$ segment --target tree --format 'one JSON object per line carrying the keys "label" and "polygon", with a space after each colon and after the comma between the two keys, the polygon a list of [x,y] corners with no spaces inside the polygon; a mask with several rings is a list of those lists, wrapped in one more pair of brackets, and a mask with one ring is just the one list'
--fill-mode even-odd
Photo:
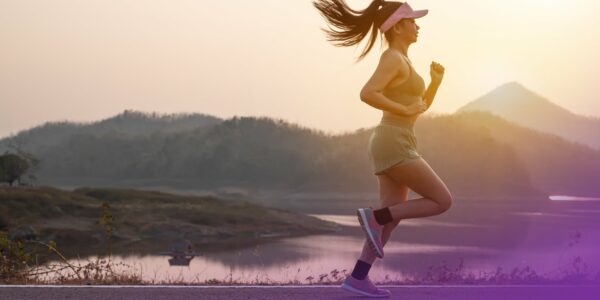
{"label": "tree", "polygon": [[9,153],[4,153],[6,154],[0,156],[0,182],[7,182],[11,187],[15,181],[21,182],[21,177],[27,172],[30,167],[29,162],[24,158],[18,155]]}
{"label": "tree", "polygon": [[[19,140],[15,137],[13,137],[8,139],[7,147],[9,150],[5,151],[4,155],[7,155],[12,152],[12,154],[20,158],[21,162],[20,162],[15,165],[27,165],[25,171],[18,176],[15,180],[19,180],[19,184],[23,184],[22,180],[24,175],[27,175],[29,182],[33,182],[37,179],[34,173],[36,170],[37,172],[40,162],[41,161],[32,154],[22,149],[26,148],[24,142]],[[3,171],[2,162],[0,162],[0,183],[4,182],[8,182],[10,186],[15,181],[9,182],[8,179],[8,175],[6,171]],[[17,161],[14,157],[8,160]],[[15,164],[14,162],[10,163],[11,164]],[[22,162],[23,159],[25,163]]]}

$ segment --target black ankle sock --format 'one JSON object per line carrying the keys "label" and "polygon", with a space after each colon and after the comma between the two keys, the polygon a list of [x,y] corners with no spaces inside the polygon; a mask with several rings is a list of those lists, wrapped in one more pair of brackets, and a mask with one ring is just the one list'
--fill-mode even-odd
{"label": "black ankle sock", "polygon": [[378,209],[373,211],[375,218],[378,224],[383,225],[388,223],[392,221],[393,219],[390,211],[388,207],[383,207],[385,208]]}
{"label": "black ankle sock", "polygon": [[366,277],[371,267],[371,265],[361,260],[357,260],[357,262],[352,272],[351,276],[357,279],[362,280]]}

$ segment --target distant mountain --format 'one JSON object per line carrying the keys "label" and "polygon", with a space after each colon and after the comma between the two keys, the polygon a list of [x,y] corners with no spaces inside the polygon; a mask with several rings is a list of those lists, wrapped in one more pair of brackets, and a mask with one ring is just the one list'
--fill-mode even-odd
{"label": "distant mountain", "polygon": [[92,135],[98,137],[111,134],[117,134],[123,136],[149,136],[155,134],[169,134],[194,129],[200,127],[205,127],[221,123],[222,119],[216,117],[203,114],[165,114],[147,113],[129,110],[125,111],[115,116],[100,121],[87,123],[62,121],[60,122],[48,122],[42,125],[18,132],[16,135],[0,140],[0,153],[3,153],[8,148],[10,143],[23,147],[35,149],[57,145],[65,141],[69,138],[75,135],[84,135],[88,136]]}
{"label": "distant mountain", "polygon": [[596,118],[581,116],[573,113],[551,102],[545,98],[529,90],[516,82],[509,82],[495,89],[458,109],[457,113],[477,110],[490,112],[515,123],[524,126],[540,131],[558,135],[566,139],[588,145],[600,150],[600,118]]}
{"label": "distant mountain", "polygon": [[[40,183],[74,187],[84,185],[130,187],[138,188],[159,186],[188,189],[201,188],[240,187],[297,191],[321,190],[345,192],[376,192],[377,182],[370,169],[366,149],[372,127],[340,135],[333,135],[280,120],[263,117],[235,117],[220,121],[216,118],[207,117],[208,122],[185,123],[187,116],[175,116],[168,122],[161,116],[142,114],[140,120],[122,115],[89,125],[66,125],[53,127],[52,135],[63,138],[49,143],[46,136],[30,133],[45,129],[47,125],[21,132],[13,138],[22,141],[22,149],[41,159],[40,168],[37,173]],[[538,195],[543,194],[600,195],[600,187],[595,183],[600,176],[600,151],[564,139],[558,136],[541,132],[515,124],[488,112],[468,111],[451,115],[421,116],[415,127],[419,151],[456,195],[482,196],[489,195]],[[140,122],[147,124],[164,124],[145,128],[137,127]]]}
{"label": "distant mountain", "polygon": [[[39,147],[38,136],[25,134],[14,137],[24,141],[24,149],[41,159],[38,175],[41,183],[50,184],[57,182],[69,186],[93,185],[139,187],[150,186],[171,186],[185,188],[240,186],[266,189],[350,191],[377,191],[376,178],[371,172],[366,153],[367,143],[372,127],[341,135],[330,135],[283,121],[267,118],[235,117],[210,126],[201,126],[191,130],[153,135],[122,134],[121,130],[130,132],[127,126],[100,134],[93,133],[63,134],[64,139],[53,144]],[[513,148],[454,120],[439,117],[422,119],[418,124],[419,148],[457,195],[540,195],[540,191],[532,187],[529,172]],[[70,132],[68,127],[63,131]]]}

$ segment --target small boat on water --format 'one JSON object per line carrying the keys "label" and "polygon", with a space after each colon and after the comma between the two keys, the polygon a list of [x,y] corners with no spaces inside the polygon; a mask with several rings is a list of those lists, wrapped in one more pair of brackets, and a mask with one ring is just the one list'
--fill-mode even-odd
{"label": "small boat on water", "polygon": [[166,255],[172,257],[168,261],[170,266],[189,266],[190,261],[196,256],[201,256],[202,254],[193,250],[191,243],[187,242],[182,242],[173,245],[169,251],[160,252],[159,255]]}
{"label": "small boat on water", "polygon": [[195,256],[175,256],[167,260],[168,261],[170,266],[189,266],[190,262],[194,257]]}

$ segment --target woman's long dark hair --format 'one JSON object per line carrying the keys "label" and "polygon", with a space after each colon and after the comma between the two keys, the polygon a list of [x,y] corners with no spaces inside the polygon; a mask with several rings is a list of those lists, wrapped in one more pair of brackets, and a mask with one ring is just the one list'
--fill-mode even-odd
{"label": "woman's long dark hair", "polygon": [[[371,49],[377,38],[379,29],[378,29],[392,13],[403,4],[400,2],[390,2],[382,0],[374,0],[365,10],[355,10],[349,7],[344,0],[314,0],[313,4],[328,23],[329,29],[321,29],[326,33],[328,41],[339,47],[352,46],[360,43],[371,31],[371,36],[365,48],[356,61],[360,61]],[[388,44],[391,40],[391,29],[384,34]],[[338,29],[332,28],[331,24]]]}

